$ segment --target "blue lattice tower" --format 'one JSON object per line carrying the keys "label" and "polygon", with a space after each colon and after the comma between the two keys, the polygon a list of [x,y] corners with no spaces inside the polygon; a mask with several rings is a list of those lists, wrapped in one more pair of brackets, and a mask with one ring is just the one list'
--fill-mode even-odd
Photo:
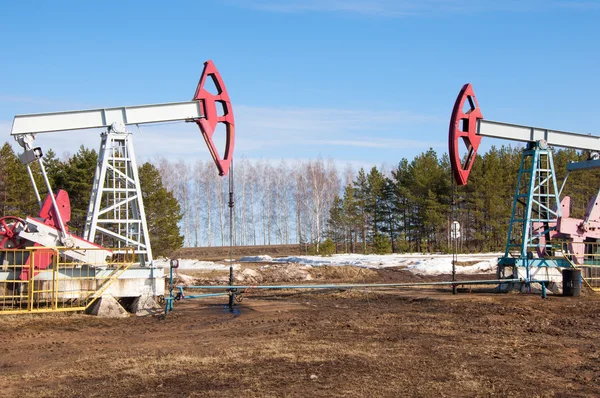
{"label": "blue lattice tower", "polygon": [[550,252],[549,238],[550,232],[556,229],[556,220],[561,215],[559,194],[554,167],[552,150],[548,146],[544,140],[529,144],[523,152],[519,170],[517,186],[514,194],[512,211],[504,257],[500,259],[500,264],[512,266],[525,266],[529,275],[529,266],[550,266],[554,265],[544,259],[544,255]]}

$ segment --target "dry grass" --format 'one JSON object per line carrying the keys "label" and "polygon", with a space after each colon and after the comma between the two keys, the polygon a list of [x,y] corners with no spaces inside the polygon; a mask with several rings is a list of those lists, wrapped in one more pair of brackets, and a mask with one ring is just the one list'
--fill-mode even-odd
{"label": "dry grass", "polygon": [[[227,297],[176,302],[175,311],[165,318],[101,319],[78,314],[54,314],[23,316],[0,316],[0,340],[3,350],[0,360],[0,396],[39,397],[216,397],[236,395],[268,397],[301,397],[314,396],[375,397],[512,396],[575,397],[600,396],[600,325],[597,310],[600,299],[593,296],[574,298],[551,297],[545,300],[529,295],[458,295],[423,289],[295,291],[248,291],[236,315],[224,308]],[[350,266],[304,267],[292,264],[276,264],[262,269],[263,264],[242,264],[261,272],[266,284],[279,281],[283,271],[301,270],[315,278],[309,282],[356,283],[415,281],[417,277],[401,269],[373,270]],[[182,271],[196,279],[201,283],[227,278],[228,271]]]}
{"label": "dry grass", "polygon": [[477,264],[481,262],[481,260],[472,260],[470,261],[458,261],[456,262],[456,266],[461,267],[471,266]]}
{"label": "dry grass", "polygon": [[[175,312],[165,319],[139,318],[108,320],[79,316],[49,316],[8,319],[0,324],[6,353],[0,359],[2,395],[30,397],[118,397],[227,396],[242,394],[248,396],[343,396],[347,397],[446,396],[531,396],[558,397],[562,391],[573,397],[598,396],[598,337],[600,332],[595,315],[598,299],[587,298],[577,301],[558,298],[543,301],[533,296],[446,296],[441,301],[426,292],[413,292],[406,296],[357,291],[335,292],[314,295],[303,294],[274,302],[256,299],[243,302],[239,316],[232,315],[213,303],[187,302],[178,304]],[[15,321],[18,327],[9,332],[9,321]]]}
{"label": "dry grass", "polygon": [[369,282],[377,280],[379,276],[378,273],[370,269],[353,266],[320,266],[318,267],[314,267],[309,270],[311,276],[315,279],[342,281],[349,282]]}

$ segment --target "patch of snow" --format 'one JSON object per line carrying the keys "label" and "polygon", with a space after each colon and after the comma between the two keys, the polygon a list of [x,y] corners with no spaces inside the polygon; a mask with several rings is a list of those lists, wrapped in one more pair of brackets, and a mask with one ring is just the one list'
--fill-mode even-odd
{"label": "patch of snow", "polygon": [[[415,274],[426,275],[452,274],[452,259],[440,258],[436,259],[422,260],[408,266],[407,269]],[[489,261],[482,261],[470,266],[462,266],[459,264],[456,265],[456,273],[466,275],[490,273],[496,273],[497,258]],[[466,262],[470,260],[462,260]]]}
{"label": "patch of snow", "polygon": [[191,277],[191,276],[179,273],[178,272],[174,279],[178,279],[178,284],[182,284],[186,286],[194,285],[195,283],[195,278]]}
{"label": "patch of snow", "polygon": [[[412,253],[405,253],[401,254],[378,255],[348,254],[337,254],[329,257],[315,256],[292,256],[276,258],[266,255],[241,257],[240,262],[260,262],[275,264],[282,264],[293,263],[308,266],[354,266],[375,269],[404,266],[407,270],[416,274],[429,275],[450,274],[452,270],[452,255],[440,254]],[[464,274],[495,273],[497,260],[503,253],[483,253],[481,254],[463,254],[457,255],[457,265],[456,270],[457,274]],[[220,270],[224,271],[229,269],[229,265],[207,261],[179,259],[179,269],[186,270]],[[155,265],[169,268],[169,259],[155,260]],[[478,263],[468,266],[463,266],[459,263],[474,262]],[[234,270],[240,270],[240,264],[233,264]],[[261,268],[269,268],[267,264]]]}
{"label": "patch of snow", "polygon": [[272,257],[268,255],[260,255],[258,256],[246,256],[239,259],[238,261],[243,262],[268,262],[273,261]]}
{"label": "patch of snow", "polygon": [[[179,259],[179,265],[178,269],[187,270],[229,270],[229,264],[219,264],[214,262],[208,261],[195,260],[185,259]],[[170,267],[169,260],[164,260],[155,260],[154,265],[158,267],[168,268]],[[240,264],[233,264],[233,269],[235,270],[240,268]]]}
{"label": "patch of snow", "polygon": [[[452,272],[452,255],[413,253],[406,254],[374,255],[350,254],[337,254],[330,257],[314,256],[291,256],[272,259],[273,263],[295,263],[313,266],[341,266],[348,265],[375,269],[391,267],[405,266],[407,270],[417,274],[433,275],[448,274]],[[486,253],[480,254],[457,255],[457,274],[495,273],[497,260],[501,253]],[[472,266],[461,266],[460,262],[473,262],[480,261]]]}
{"label": "patch of snow", "polygon": [[246,268],[241,272],[235,275],[235,280],[239,282],[256,283],[262,282],[263,278],[261,274],[257,271],[250,268]]}

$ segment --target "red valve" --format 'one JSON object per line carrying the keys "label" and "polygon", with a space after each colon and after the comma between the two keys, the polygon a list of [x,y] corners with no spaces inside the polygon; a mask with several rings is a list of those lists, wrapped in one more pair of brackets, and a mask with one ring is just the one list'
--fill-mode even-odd
{"label": "red valve", "polygon": [[[228,93],[219,73],[211,60],[204,63],[204,68],[193,99],[202,101],[204,118],[195,120],[200,129],[215,163],[221,176],[227,175],[231,164],[234,146],[235,128],[234,117]],[[212,138],[218,123],[223,123],[226,128],[226,143],[223,156],[220,155],[214,143]],[[207,77],[211,78],[217,90],[217,94],[213,94],[206,90],[204,86]],[[217,115],[218,104],[223,108],[223,116]]]}
{"label": "red valve", "polygon": [[9,216],[4,217],[0,218],[0,249],[17,249],[23,247],[25,243],[25,240],[21,239],[18,234],[25,226],[25,221],[17,217]]}
{"label": "red valve", "polygon": [[[482,114],[477,102],[472,86],[469,82],[463,86],[456,100],[450,121],[449,132],[449,152],[452,169],[455,180],[458,185],[466,185],[468,178],[470,172],[482,137],[477,134],[477,121],[483,118]],[[461,138],[467,149],[467,154],[465,159],[461,159],[459,152],[459,139]],[[468,105],[468,110],[465,111],[465,105]]]}

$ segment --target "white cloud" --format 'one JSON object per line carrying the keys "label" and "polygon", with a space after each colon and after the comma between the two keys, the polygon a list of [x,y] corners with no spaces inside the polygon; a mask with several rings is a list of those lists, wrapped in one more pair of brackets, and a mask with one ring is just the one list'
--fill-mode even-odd
{"label": "white cloud", "polygon": [[80,109],[89,108],[89,106],[82,106],[82,104],[62,100],[39,97],[22,96],[6,94],[0,94],[0,103],[16,104],[39,105],[43,106],[45,112],[68,109]]}
{"label": "white cloud", "polygon": [[345,146],[369,148],[403,149],[408,148],[422,149],[446,147],[447,142],[443,141],[431,141],[409,140],[401,139],[369,138],[371,139],[363,138],[364,139],[348,140],[330,140],[312,141],[316,144],[324,145]]}
{"label": "white cloud", "polygon": [[405,126],[420,123],[436,122],[440,121],[437,117],[413,112],[389,110],[361,110],[310,108],[276,107],[254,107],[241,105],[235,108],[235,113],[238,123],[242,123],[249,127],[271,128],[277,130],[281,129],[290,131],[294,130],[304,132],[330,132],[362,130],[376,126],[388,129],[398,126]]}
{"label": "white cloud", "polygon": [[511,11],[518,12],[565,8],[594,9],[600,8],[599,2],[587,1],[573,1],[519,0],[505,0],[501,1],[493,0],[233,0],[229,2],[242,7],[271,12],[290,13],[313,12],[341,12],[384,17],[397,17],[426,14],[453,13],[465,13],[495,11]]}
{"label": "white cloud", "polygon": [[414,140],[409,138],[391,139],[385,136],[391,135],[401,137],[411,136],[413,130],[427,126],[446,123],[446,121],[434,116],[405,111],[328,109],[316,108],[260,107],[238,106],[235,111],[238,136],[237,143],[245,150],[250,150],[295,145],[368,147],[373,148],[420,148],[427,149],[431,146],[436,147],[445,145],[442,140],[438,141]]}
{"label": "white cloud", "polygon": [[[361,162],[366,161],[359,148],[369,148],[377,150],[390,150],[408,149],[416,152],[430,148],[446,147],[442,136],[430,141],[416,133],[433,125],[444,125],[446,121],[428,115],[404,111],[382,110],[366,110],[240,106],[235,107],[236,127],[235,156],[272,157],[283,158],[306,157],[312,155],[339,158],[341,162]],[[134,126],[128,127],[133,134],[136,155],[140,162],[162,156],[173,159],[193,160],[211,158],[196,123],[179,122],[144,125],[139,130]],[[99,147],[101,129],[36,134],[36,144],[47,151],[51,147],[60,157],[77,152],[81,145],[95,149]],[[11,121],[0,121],[0,137],[6,137],[16,150],[21,148],[10,138]],[[219,150],[225,146],[224,133],[218,131],[213,138]],[[302,154],[298,153],[298,149],[302,149]]]}
{"label": "white cloud", "polygon": [[55,102],[51,100],[42,98],[37,98],[20,96],[6,95],[1,94],[0,97],[0,102],[13,103],[19,103],[42,104],[54,104]]}

